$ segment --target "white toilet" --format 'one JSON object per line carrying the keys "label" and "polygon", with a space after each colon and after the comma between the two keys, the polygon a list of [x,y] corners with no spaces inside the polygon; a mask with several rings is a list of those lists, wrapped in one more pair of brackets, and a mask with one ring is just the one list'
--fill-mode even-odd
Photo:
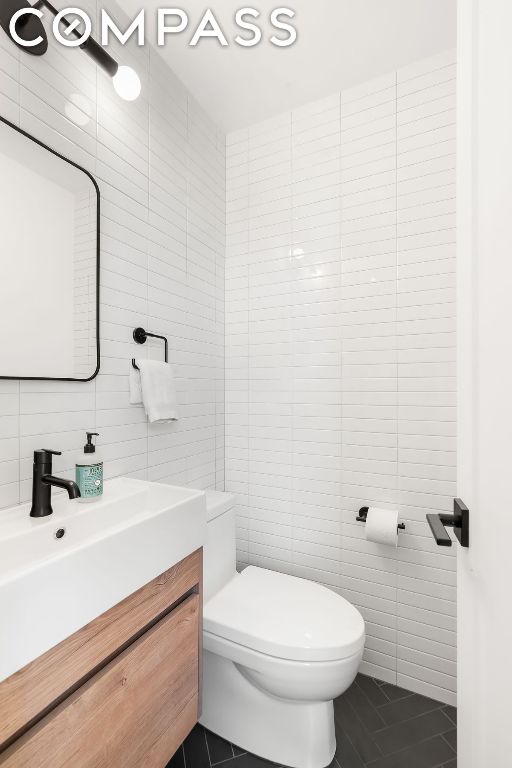
{"label": "white toilet", "polygon": [[236,556],[234,511],[235,495],[207,491],[208,539],[204,552],[204,651],[202,725],[245,750],[276,763],[293,768],[325,768],[333,759],[336,746],[334,727],[333,700],[348,688],[356,676],[363,652],[365,636],[363,619],[355,607],[333,591],[312,582],[256,567],[250,566],[239,575],[236,571]]}

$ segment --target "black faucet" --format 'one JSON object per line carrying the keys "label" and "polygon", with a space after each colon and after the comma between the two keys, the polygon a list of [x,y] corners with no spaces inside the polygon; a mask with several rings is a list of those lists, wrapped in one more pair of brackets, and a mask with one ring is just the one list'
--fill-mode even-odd
{"label": "black faucet", "polygon": [[77,484],[73,481],[52,476],[52,455],[61,455],[61,452],[44,449],[34,451],[32,505],[30,516],[36,518],[41,518],[51,515],[53,511],[51,504],[51,487],[54,486],[66,490],[70,499],[75,499],[81,495]]}

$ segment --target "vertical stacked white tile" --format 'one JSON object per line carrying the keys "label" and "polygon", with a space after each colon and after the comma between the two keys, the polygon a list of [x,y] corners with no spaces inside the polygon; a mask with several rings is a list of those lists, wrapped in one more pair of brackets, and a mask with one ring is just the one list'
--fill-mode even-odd
{"label": "vertical stacked white tile", "polygon": [[225,295],[226,299],[226,357],[225,380],[225,439],[226,487],[237,493],[237,557],[239,562],[247,564],[249,560],[248,504],[249,494],[249,299],[249,155],[248,129],[228,135],[226,149],[226,271]]}
{"label": "vertical stacked white tile", "polygon": [[0,91],[2,98],[2,117],[17,125],[19,121],[20,112],[19,97],[20,55],[20,50],[11,43],[4,34],[0,38]]}
{"label": "vertical stacked white tile", "polygon": [[215,347],[216,367],[215,376],[216,398],[216,431],[215,444],[216,488],[225,489],[225,359],[226,311],[225,293],[226,287],[226,195],[227,191],[226,178],[226,137],[223,131],[216,129],[216,148],[218,160],[216,179],[222,189],[222,196],[219,201],[217,189],[213,194],[217,202],[219,229],[217,230],[218,244],[215,256],[216,271],[215,280]]}
{"label": "vertical stacked white tile", "polygon": [[[76,452],[83,445],[86,428],[100,431],[106,476],[125,475],[175,481],[203,487],[223,486],[223,287],[225,176],[225,137],[201,114],[181,84],[149,46],[111,44],[114,55],[137,69],[144,85],[141,99],[129,104],[115,94],[111,81],[82,51],[66,49],[52,40],[45,57],[33,57],[19,50],[0,33],[0,72],[1,114],[96,175],[102,193],[101,312],[102,370],[96,381],[83,384],[52,382],[0,382],[0,509],[31,497],[31,453],[43,444],[64,451],[55,463],[56,471],[72,475]],[[179,424],[149,429],[143,409],[128,405],[128,376],[131,356],[162,356],[161,343],[136,346],[131,333],[137,325],[168,335],[171,361],[175,366],[181,417]],[[104,3],[88,0],[83,7],[95,18]],[[114,2],[109,9],[115,18],[123,15]]]}
{"label": "vertical stacked white tile", "polygon": [[398,360],[398,442],[399,452],[398,475],[400,510],[407,523],[407,533],[398,552],[397,647],[397,684],[436,697],[453,698],[456,680],[456,598],[455,550],[437,548],[424,520],[427,512],[450,512],[456,492],[455,313],[455,133],[456,54],[451,52],[398,71],[397,102],[397,230]]}
{"label": "vertical stacked white tile", "polygon": [[291,216],[291,162],[292,158],[291,115],[286,114],[249,128],[249,437],[249,552],[253,563],[286,571],[290,569],[292,558],[292,422],[293,356],[290,321],[293,298],[290,281]]}
{"label": "vertical stacked white tile", "polygon": [[[176,378],[177,394],[184,420],[172,425],[153,425],[149,427],[148,454],[148,477],[154,481],[171,480],[176,483],[185,482],[188,475],[193,438],[189,431],[191,411],[199,381],[188,386],[186,350],[196,348],[202,339],[201,332],[191,320],[194,314],[192,298],[188,293],[187,255],[188,109],[187,93],[178,81],[170,75],[158,56],[151,52],[151,90],[155,105],[151,112],[149,130],[149,235],[148,294],[150,302],[148,329],[168,336],[170,356]],[[154,356],[163,355],[162,342],[154,341]]]}
{"label": "vertical stacked white tile", "polygon": [[[18,381],[0,381],[0,507],[18,503],[19,499],[19,457],[20,453],[19,426],[19,409],[20,387]],[[4,35],[0,35],[0,87],[1,115],[18,126],[20,117],[19,93],[20,59],[19,50],[11,44]]]}
{"label": "vertical stacked white tile", "polygon": [[90,375],[95,368],[97,343],[95,326],[96,304],[96,276],[95,263],[96,241],[96,191],[90,183],[77,200],[77,214],[75,218],[74,231],[75,235],[73,272],[74,290],[73,325],[74,351],[74,369],[73,378],[84,378]]}
{"label": "vertical stacked white tile", "polygon": [[[439,552],[426,526],[425,512],[449,509],[453,497],[454,437],[453,170],[453,55],[449,53],[342,93],[336,96],[228,136],[228,231],[227,324],[226,463],[227,487],[240,493],[239,560],[309,577],[338,590],[362,610],[367,623],[367,642],[362,671],[447,701],[454,702],[454,550]],[[354,520],[357,510],[366,503],[398,508],[407,526],[397,550],[366,543],[363,526]]]}
{"label": "vertical stacked white tile", "polygon": [[[95,119],[98,103],[98,82],[96,69],[90,60],[82,68],[77,51],[70,55],[61,45],[49,46],[47,54],[40,58],[19,52],[18,102],[20,106],[19,126],[97,176],[99,149],[97,124]],[[20,478],[19,501],[27,500],[31,495],[32,453],[34,449],[46,446],[62,450],[64,454],[55,461],[56,471],[73,471],[72,447],[79,448],[85,441],[85,430],[96,427],[96,390],[94,382],[78,385],[66,382],[21,381],[18,431],[20,443]],[[84,4],[84,10],[96,16],[96,0],[90,0]],[[81,99],[76,100],[76,94],[80,94]]]}
{"label": "vertical stacked white tile", "polygon": [[358,607],[366,620],[367,638],[362,671],[391,682],[396,680],[396,553],[392,548],[367,542],[364,535],[364,526],[355,520],[358,508],[371,505],[395,508],[398,502],[397,469],[396,212],[396,74],[392,73],[341,94],[341,121],[342,309],[341,313],[343,414],[341,438],[342,456],[342,505],[343,515],[342,594]]}
{"label": "vertical stacked white tile", "polygon": [[213,188],[210,188],[210,194],[215,202],[217,225],[217,242],[215,256],[215,414],[215,488],[224,489],[225,485],[225,284],[226,280],[225,265],[226,241],[226,141],[225,132],[215,127],[216,139],[216,167]]}
{"label": "vertical stacked white tile", "polygon": [[[185,296],[191,305],[194,318],[193,324],[205,331],[199,346],[188,343],[186,350],[188,390],[198,388],[193,398],[189,428],[193,439],[187,442],[196,444],[191,450],[188,483],[199,487],[212,487],[216,481],[216,458],[223,450],[223,431],[218,433],[217,412],[217,384],[218,372],[223,366],[223,351],[218,344],[224,345],[222,309],[218,300],[218,279],[224,280],[223,268],[225,244],[225,136],[220,137],[216,127],[193,98],[188,96],[188,186],[187,209],[187,268],[188,284]],[[198,445],[200,431],[203,443]],[[220,438],[217,448],[215,442]]]}
{"label": "vertical stacked white tile", "polygon": [[[98,84],[97,123],[98,147],[96,170],[102,197],[101,237],[102,241],[101,290],[101,319],[102,373],[94,383],[96,390],[96,429],[100,434],[99,443],[104,454],[106,478],[127,473],[146,479],[148,464],[148,427],[143,411],[129,405],[127,373],[132,357],[147,357],[147,350],[141,351],[132,341],[132,329],[140,325],[148,328],[148,254],[151,240],[149,218],[149,128],[151,95],[148,91],[149,77],[149,50],[130,43],[123,47],[112,39],[111,53],[139,71],[143,86],[141,98],[131,104],[127,110],[122,100],[112,97],[112,84],[102,71],[97,72]],[[124,19],[121,10],[113,10],[113,16],[121,23]]]}
{"label": "vertical stacked white tile", "polygon": [[341,498],[340,455],[341,415],[341,359],[340,336],[341,291],[340,230],[340,96],[336,95],[311,104],[292,113],[292,234],[290,270],[291,342],[292,364],[292,510],[293,532],[292,541],[293,573],[334,586],[340,586],[341,538],[340,504]]}

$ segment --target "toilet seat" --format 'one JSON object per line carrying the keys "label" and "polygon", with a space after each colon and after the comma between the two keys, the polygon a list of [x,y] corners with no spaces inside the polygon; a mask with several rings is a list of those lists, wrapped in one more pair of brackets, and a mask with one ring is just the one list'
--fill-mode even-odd
{"label": "toilet seat", "polygon": [[338,594],[316,583],[261,568],[251,566],[238,574],[204,605],[204,632],[266,655],[291,661],[310,662],[323,662],[347,659],[361,652],[364,642],[364,622],[356,608]]}

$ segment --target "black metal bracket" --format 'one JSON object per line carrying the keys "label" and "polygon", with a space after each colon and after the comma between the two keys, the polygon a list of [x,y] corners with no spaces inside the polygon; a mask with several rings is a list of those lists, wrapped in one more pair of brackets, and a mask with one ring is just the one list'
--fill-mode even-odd
{"label": "black metal bracket", "polygon": [[[60,11],[48,0],[37,0],[32,4],[27,0],[1,0],[0,7],[0,25],[9,37],[16,45],[27,53],[34,55],[44,55],[48,48],[48,37],[41,19],[33,14],[22,15],[17,24],[18,37],[29,40],[40,39],[39,43],[34,46],[24,46],[11,36],[10,25],[12,17],[17,11],[28,8],[41,11],[45,8],[56,18]],[[79,47],[85,52],[112,77],[116,75],[120,64],[90,35]],[[64,34],[72,36],[77,40],[81,40],[82,36],[81,32],[74,27],[74,22],[68,21],[66,17],[62,17],[60,22],[65,31]],[[19,34],[24,31],[24,35]]]}
{"label": "black metal bracket", "polygon": [[[367,522],[367,518],[369,507],[362,507],[359,511],[357,518],[356,516],[356,521],[365,523]],[[406,527],[404,523],[399,523],[397,526],[397,530],[405,530]]]}
{"label": "black metal bracket", "polygon": [[11,36],[10,27],[11,19],[17,11],[33,7],[28,0],[3,0],[0,4],[0,25],[12,42],[28,54],[40,56],[46,54],[48,47],[48,39],[46,31],[41,19],[33,14],[29,14],[25,15],[18,20],[17,28],[18,36],[23,40],[40,40],[36,46],[32,45],[27,47],[18,42]]}
{"label": "black metal bracket", "polygon": [[456,498],[454,501],[454,515],[442,514],[427,514],[427,520],[437,544],[440,546],[452,547],[452,541],[445,527],[453,527],[455,535],[462,547],[469,548],[469,509],[461,499]]}
{"label": "black metal bracket", "polygon": [[[141,344],[146,343],[148,337],[152,338],[156,338],[164,341],[164,348],[165,362],[168,363],[168,341],[166,337],[161,335],[155,334],[148,332],[144,329],[141,326],[133,330],[133,338],[136,343]],[[132,364],[135,369],[139,370],[137,365],[135,359],[132,359]]]}

